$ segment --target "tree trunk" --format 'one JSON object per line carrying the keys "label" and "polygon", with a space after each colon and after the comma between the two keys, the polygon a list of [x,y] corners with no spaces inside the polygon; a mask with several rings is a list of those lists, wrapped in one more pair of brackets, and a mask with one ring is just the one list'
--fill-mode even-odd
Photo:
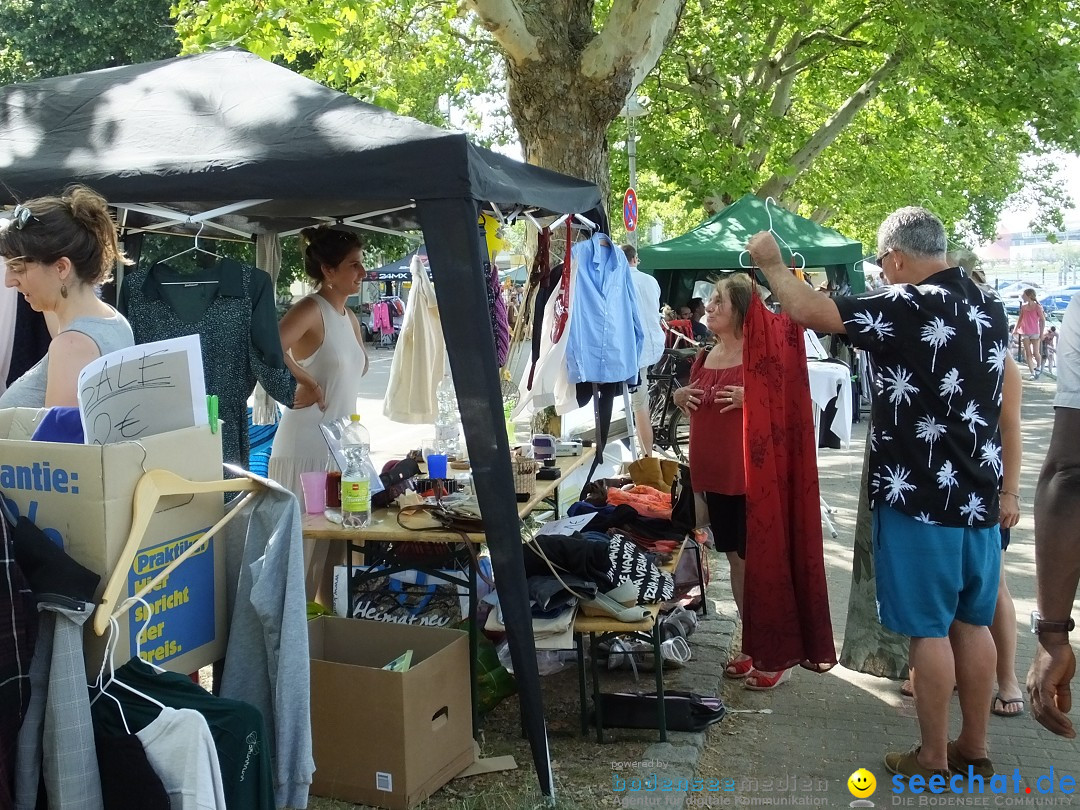
{"label": "tree trunk", "polygon": [[606,204],[610,197],[609,148],[607,140],[607,128],[618,115],[630,90],[631,69],[623,69],[618,76],[603,82],[593,82],[578,73],[576,54],[566,54],[562,60],[548,60],[517,65],[508,62],[509,106],[527,162],[596,183],[600,187]]}
{"label": "tree trunk", "polygon": [[594,4],[592,0],[463,0],[497,41],[506,60],[510,112],[528,162],[598,184],[606,202],[610,193],[607,130],[622,109],[629,95],[652,68],[675,31],[686,0],[637,0],[614,3],[600,31],[594,29]]}

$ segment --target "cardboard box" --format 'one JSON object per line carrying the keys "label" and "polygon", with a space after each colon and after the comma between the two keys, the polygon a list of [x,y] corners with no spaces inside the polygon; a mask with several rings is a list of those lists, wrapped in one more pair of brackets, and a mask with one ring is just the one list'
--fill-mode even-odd
{"label": "cardboard box", "polygon": [[[206,427],[185,429],[105,446],[29,441],[44,410],[32,409],[0,409],[0,488],[14,513],[26,516],[75,560],[103,577],[96,597],[100,596],[111,571],[115,568],[131,527],[134,489],[145,469],[165,468],[191,480],[221,480],[221,437]],[[145,598],[152,607],[151,620],[140,648],[143,657],[164,668],[189,673],[223,656],[227,634],[224,579],[224,544],[212,538],[207,548],[191,557]],[[218,493],[162,499],[127,575],[124,599],[191,544],[223,515],[223,496]],[[138,604],[122,622],[114,661],[121,663],[134,654],[147,610]],[[97,675],[105,640],[95,636],[87,621],[87,673]]]}
{"label": "cardboard box", "polygon": [[[463,631],[323,616],[309,622],[313,754],[316,766],[311,792],[316,795],[397,810],[410,810],[475,761],[472,731],[468,637]],[[413,651],[412,666],[407,672],[391,672],[381,668],[409,649]]]}

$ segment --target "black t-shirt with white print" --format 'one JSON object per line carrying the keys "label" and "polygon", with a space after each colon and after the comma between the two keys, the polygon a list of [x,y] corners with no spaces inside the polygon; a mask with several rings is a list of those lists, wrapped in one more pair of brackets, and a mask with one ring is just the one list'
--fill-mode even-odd
{"label": "black t-shirt with white print", "polygon": [[999,427],[1004,366],[1008,358],[1008,322],[1002,303],[993,293],[984,291],[955,266],[935,274],[918,284],[890,285],[856,297],[834,298],[852,344],[870,352],[875,373],[868,489],[872,508],[885,504],[926,523],[948,526],[989,526],[997,523],[1002,461]]}

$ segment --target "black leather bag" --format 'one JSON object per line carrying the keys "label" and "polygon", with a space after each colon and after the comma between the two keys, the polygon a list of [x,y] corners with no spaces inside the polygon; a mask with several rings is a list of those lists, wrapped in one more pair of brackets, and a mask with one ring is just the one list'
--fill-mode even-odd
{"label": "black leather bag", "polygon": [[688,533],[698,527],[698,519],[696,498],[692,486],[689,466],[685,464],[679,464],[679,473],[672,486],[671,495],[672,510],[671,521],[675,528]]}
{"label": "black leather bag", "polygon": [[[665,691],[664,696],[666,727],[668,731],[700,731],[722,720],[726,714],[726,709],[721,698],[704,696],[696,693],[676,691]],[[657,704],[658,698],[655,692],[641,694],[627,693],[604,693],[599,696],[603,727],[658,729]]]}

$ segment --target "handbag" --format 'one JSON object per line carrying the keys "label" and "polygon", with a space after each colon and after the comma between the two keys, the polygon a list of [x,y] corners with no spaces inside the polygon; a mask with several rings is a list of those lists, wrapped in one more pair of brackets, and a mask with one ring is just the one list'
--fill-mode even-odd
{"label": "handbag", "polygon": [[[668,731],[701,731],[723,719],[727,712],[721,697],[709,697],[690,692],[664,691],[665,723]],[[655,692],[639,694],[621,692],[617,693],[603,693],[599,695],[602,723],[603,727],[658,729],[658,698]]]}
{"label": "handbag", "polygon": [[689,466],[685,464],[679,464],[679,470],[671,489],[671,502],[672,506],[671,523],[678,529],[685,532],[690,532],[708,525],[709,521],[707,505],[703,495],[694,491]]}

